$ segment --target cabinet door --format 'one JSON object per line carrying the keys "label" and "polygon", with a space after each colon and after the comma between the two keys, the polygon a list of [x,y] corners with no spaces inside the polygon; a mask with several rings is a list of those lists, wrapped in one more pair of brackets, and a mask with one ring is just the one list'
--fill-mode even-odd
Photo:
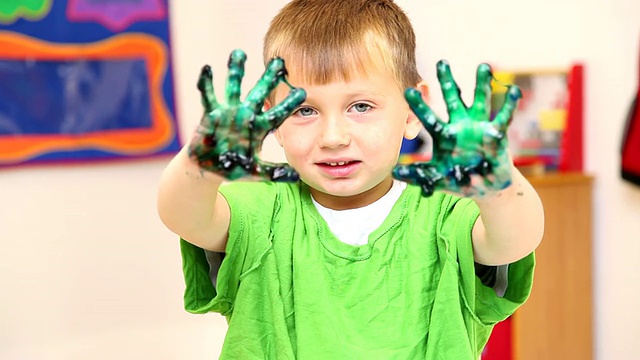
{"label": "cabinet door", "polygon": [[591,221],[592,205],[592,178],[578,174],[566,174],[564,175],[546,175],[542,177],[529,179],[538,192],[543,202],[545,213],[545,232],[543,240],[536,252],[537,262],[533,290],[530,298],[514,315],[513,320],[514,360],[575,359],[588,360],[592,359],[592,225]]}

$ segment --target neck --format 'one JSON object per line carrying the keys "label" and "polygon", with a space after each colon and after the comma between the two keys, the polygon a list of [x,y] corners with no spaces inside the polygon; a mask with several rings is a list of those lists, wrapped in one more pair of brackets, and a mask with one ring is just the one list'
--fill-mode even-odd
{"label": "neck", "polygon": [[359,194],[351,196],[340,197],[327,194],[312,188],[310,190],[311,194],[315,200],[317,202],[324,207],[334,210],[345,210],[359,208],[367,206],[382,198],[391,188],[393,184],[393,179],[388,177],[376,186]]}

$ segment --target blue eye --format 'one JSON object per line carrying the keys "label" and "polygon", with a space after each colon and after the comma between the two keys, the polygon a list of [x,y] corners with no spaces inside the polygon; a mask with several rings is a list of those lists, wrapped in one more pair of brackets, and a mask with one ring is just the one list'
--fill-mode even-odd
{"label": "blue eye", "polygon": [[315,110],[309,107],[302,107],[297,110],[296,110],[294,114],[304,117],[311,116],[315,114]]}
{"label": "blue eye", "polygon": [[372,106],[368,104],[364,103],[356,103],[350,108],[352,109],[356,112],[358,113],[362,113],[366,112],[372,108]]}

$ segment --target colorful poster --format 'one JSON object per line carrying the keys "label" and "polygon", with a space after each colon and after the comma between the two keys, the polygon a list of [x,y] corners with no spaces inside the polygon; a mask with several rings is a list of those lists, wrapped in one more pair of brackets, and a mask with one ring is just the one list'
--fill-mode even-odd
{"label": "colorful poster", "polygon": [[0,166],[49,161],[93,160],[97,159],[141,157],[176,152],[180,147],[176,121],[172,65],[170,59],[169,25],[167,0],[1,0],[0,5]]}
{"label": "colorful poster", "polygon": [[[511,121],[508,132],[511,153],[517,166],[527,166],[539,163],[543,165],[546,170],[558,170],[561,158],[562,144],[562,138],[567,126],[567,112],[569,97],[568,72],[561,70],[549,70],[534,72],[519,72],[497,71],[493,75],[502,83],[518,85],[522,91],[523,97],[518,104],[518,108]],[[492,98],[492,109],[499,109],[503,104],[507,87],[496,85]]]}

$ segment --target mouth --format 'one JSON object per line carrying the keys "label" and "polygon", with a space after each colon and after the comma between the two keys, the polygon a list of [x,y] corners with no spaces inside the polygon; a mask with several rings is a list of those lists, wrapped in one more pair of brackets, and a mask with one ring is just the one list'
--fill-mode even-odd
{"label": "mouth", "polygon": [[349,165],[355,163],[359,162],[357,161],[341,161],[337,162],[330,162],[320,163],[320,165],[330,166],[333,167]]}
{"label": "mouth", "polygon": [[331,177],[336,178],[343,178],[348,177],[354,174],[360,167],[361,161],[353,160],[345,160],[341,161],[330,161],[320,162],[316,164],[322,171],[322,172]]}

